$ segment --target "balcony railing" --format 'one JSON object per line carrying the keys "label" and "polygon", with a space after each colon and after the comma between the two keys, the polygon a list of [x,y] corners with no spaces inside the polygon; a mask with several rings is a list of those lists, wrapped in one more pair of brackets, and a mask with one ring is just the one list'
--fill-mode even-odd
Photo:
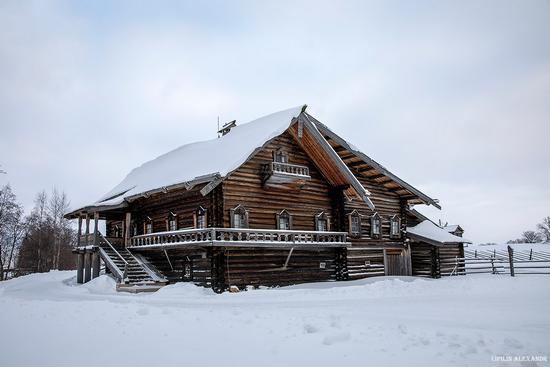
{"label": "balcony railing", "polygon": [[309,168],[306,166],[277,162],[270,162],[270,169],[272,173],[290,175],[304,177],[310,177]]}
{"label": "balcony railing", "polygon": [[303,231],[285,230],[249,229],[233,228],[207,228],[205,229],[193,229],[163,232],[141,235],[132,237],[130,247],[139,248],[169,248],[189,246],[264,247],[345,247],[349,245],[346,232]]}

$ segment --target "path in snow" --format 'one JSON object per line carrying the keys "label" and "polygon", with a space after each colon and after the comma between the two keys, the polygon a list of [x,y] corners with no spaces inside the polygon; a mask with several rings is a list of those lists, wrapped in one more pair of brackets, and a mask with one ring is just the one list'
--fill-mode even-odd
{"label": "path in snow", "polygon": [[98,364],[121,367],[130,366],[182,365],[297,366],[351,366],[376,364],[418,366],[440,365],[473,366],[499,366],[490,360],[493,355],[550,355],[550,277],[465,276],[434,280],[410,278],[379,278],[351,282],[319,283],[276,289],[269,289],[217,295],[209,290],[182,283],[165,287],[156,293],[135,295],[115,292],[113,280],[105,275],[84,285],[75,285],[74,272],[53,272],[32,275],[0,283],[0,364],[4,366],[90,366]]}

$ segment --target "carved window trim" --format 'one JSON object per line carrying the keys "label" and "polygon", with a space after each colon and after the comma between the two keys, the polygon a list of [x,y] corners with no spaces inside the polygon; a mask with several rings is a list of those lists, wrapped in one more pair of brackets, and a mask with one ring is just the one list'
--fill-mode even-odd
{"label": "carved window trim", "polygon": [[316,215],[315,216],[315,230],[318,231],[330,231],[330,219],[328,215],[323,211]]}
{"label": "carved window trim", "polygon": [[273,161],[279,163],[289,163],[289,155],[287,151],[283,148],[279,148],[273,151]]}
{"label": "carved window trim", "polygon": [[[240,204],[235,207],[236,208],[230,209],[230,218],[231,228],[248,228],[249,226],[249,214],[247,209],[242,205]],[[240,216],[240,220],[236,220],[236,215]]]}
{"label": "carved window trim", "polygon": [[[292,230],[293,228],[293,224],[292,215],[285,209],[278,213],[276,215],[276,221],[277,229],[282,230]],[[288,228],[283,228],[281,221],[286,219],[287,220]]]}
{"label": "carved window trim", "polygon": [[146,219],[143,224],[143,233],[146,234],[150,234],[154,232],[153,222],[152,218],[151,218],[147,216]]}
{"label": "carved window trim", "polygon": [[390,237],[393,238],[400,238],[401,236],[401,219],[398,215],[394,215],[390,217]]}
{"label": "carved window trim", "polygon": [[382,236],[382,223],[380,215],[376,212],[371,216],[371,237],[374,238],[381,238]]}
{"label": "carved window trim", "polygon": [[356,210],[353,210],[352,212],[348,214],[348,222],[349,226],[348,231],[350,236],[355,237],[360,237],[362,232],[361,217],[360,213]]}
{"label": "carved window trim", "polygon": [[169,231],[176,231],[178,228],[178,215],[170,211],[166,220],[166,230]]}
{"label": "carved window trim", "polygon": [[201,206],[199,206],[195,211],[193,215],[194,227],[194,228],[199,229],[208,227],[207,223],[207,209]]}

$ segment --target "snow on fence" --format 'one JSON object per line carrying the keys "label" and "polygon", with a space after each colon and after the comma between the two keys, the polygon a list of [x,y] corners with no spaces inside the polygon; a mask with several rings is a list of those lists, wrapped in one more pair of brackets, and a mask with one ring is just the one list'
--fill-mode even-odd
{"label": "snow on fence", "polygon": [[495,274],[508,274],[512,276],[530,274],[546,274],[550,275],[550,252],[527,250],[514,250],[509,245],[507,251],[501,250],[464,250],[464,260],[466,267],[466,274],[473,274],[488,273]]}

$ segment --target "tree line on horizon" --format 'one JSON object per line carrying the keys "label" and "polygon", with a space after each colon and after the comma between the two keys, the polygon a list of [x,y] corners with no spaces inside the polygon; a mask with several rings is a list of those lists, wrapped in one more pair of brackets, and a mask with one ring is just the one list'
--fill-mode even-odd
{"label": "tree line on horizon", "polygon": [[45,191],[39,192],[36,196],[33,208],[29,214],[25,215],[23,207],[18,201],[10,185],[8,184],[0,188],[0,281],[25,274],[55,270],[70,270],[75,268],[75,261],[72,251],[76,243],[76,232],[64,216],[69,207],[69,201],[65,193],[54,188],[49,194]]}
{"label": "tree line on horizon", "polygon": [[546,216],[548,217],[543,218],[542,222],[538,223],[536,227],[537,231],[533,230],[524,231],[521,237],[517,239],[507,241],[507,244],[530,243],[542,243],[540,242],[550,243],[550,216]]}

